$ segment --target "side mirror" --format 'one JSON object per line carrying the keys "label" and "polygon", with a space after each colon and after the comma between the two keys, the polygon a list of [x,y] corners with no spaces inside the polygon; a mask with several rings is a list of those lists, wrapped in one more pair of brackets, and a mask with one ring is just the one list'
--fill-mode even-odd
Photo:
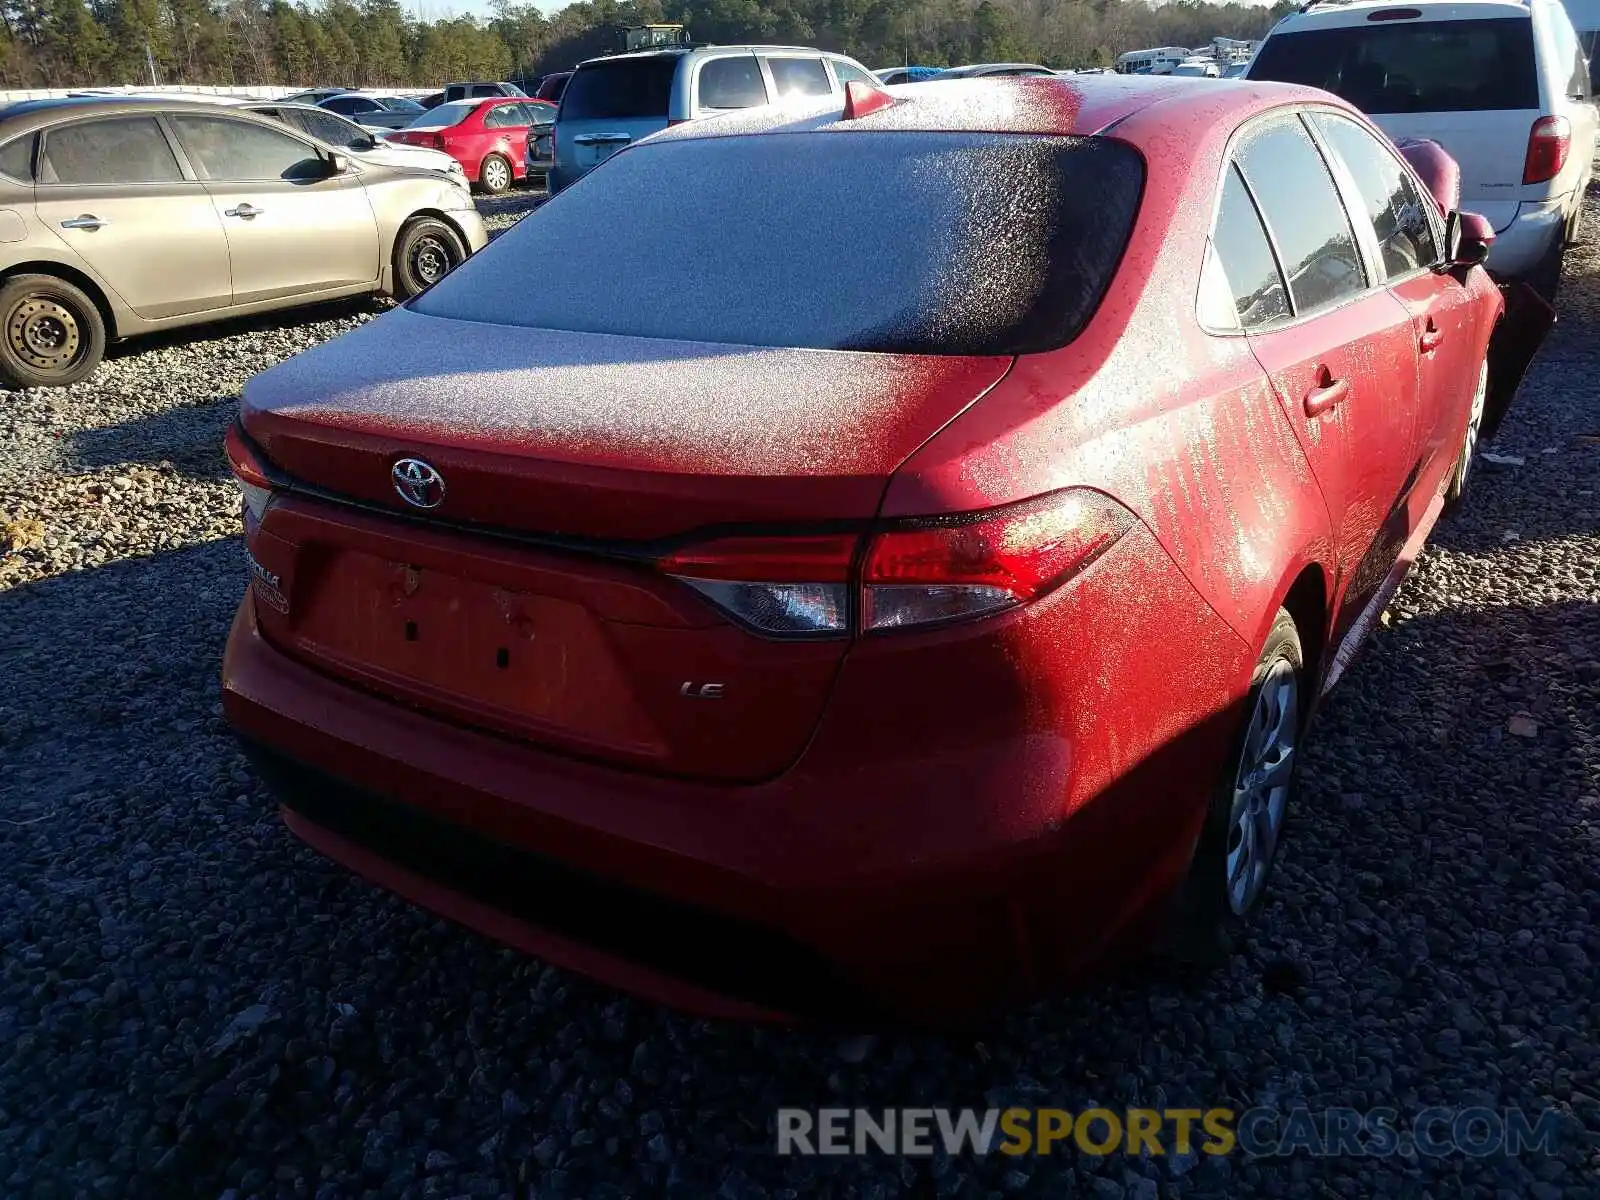
{"label": "side mirror", "polygon": [[333,152],[328,159],[329,176],[343,175],[350,170],[350,160],[344,153]]}
{"label": "side mirror", "polygon": [[1491,223],[1479,214],[1454,210],[1447,216],[1444,266],[1451,268],[1467,268],[1484,263],[1488,258],[1496,235]]}

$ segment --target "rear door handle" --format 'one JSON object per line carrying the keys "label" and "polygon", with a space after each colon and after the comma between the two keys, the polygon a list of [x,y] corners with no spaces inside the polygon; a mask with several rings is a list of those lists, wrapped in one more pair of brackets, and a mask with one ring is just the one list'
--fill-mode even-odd
{"label": "rear door handle", "polygon": [[92,214],[83,214],[77,217],[59,222],[63,229],[79,229],[89,231],[94,231],[109,223]]}
{"label": "rear door handle", "polygon": [[1432,318],[1429,318],[1425,329],[1419,339],[1419,347],[1422,353],[1427,354],[1436,350],[1445,340],[1445,334],[1437,328]]}
{"label": "rear door handle", "polygon": [[266,210],[252,206],[247,202],[224,211],[226,216],[250,220],[261,214]]}
{"label": "rear door handle", "polygon": [[[1316,417],[1331,410],[1346,399],[1350,390],[1348,380],[1342,378],[1331,380],[1316,387],[1307,392],[1304,398],[1304,411],[1308,417]],[[1322,379],[1328,379],[1328,373],[1324,367],[1322,374]]]}

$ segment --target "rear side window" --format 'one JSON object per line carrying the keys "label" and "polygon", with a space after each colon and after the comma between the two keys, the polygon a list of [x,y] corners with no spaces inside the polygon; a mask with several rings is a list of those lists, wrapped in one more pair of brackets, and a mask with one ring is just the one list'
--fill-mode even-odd
{"label": "rear side window", "polygon": [[488,128],[511,128],[526,127],[529,123],[522,105],[514,103],[493,106],[486,115],[484,125]]}
{"label": "rear side window", "polygon": [[32,152],[36,135],[29,134],[12,140],[0,148],[0,173],[15,181],[30,182],[33,178]]}
{"label": "rear side window", "polygon": [[177,161],[157,121],[149,116],[74,123],[48,130],[45,135],[45,150],[40,166],[40,182],[58,184],[111,184],[180,182],[183,177]]}
{"label": "rear side window", "polygon": [[1262,327],[1289,317],[1290,309],[1287,293],[1269,241],[1254,203],[1235,166],[1230,166],[1224,178],[1223,191],[1212,242],[1215,261],[1227,279],[1240,325],[1247,329]]}
{"label": "rear side window", "polygon": [[1257,202],[1276,248],[1297,316],[1334,304],[1366,289],[1365,273],[1348,217],[1323,157],[1298,118],[1288,117],[1266,121],[1249,129],[1234,157]]}
{"label": "rear side window", "polygon": [[560,116],[561,120],[651,118],[667,118],[673,80],[681,55],[657,55],[636,59],[624,58],[585,64],[574,72],[562,97]]}
{"label": "rear side window", "polygon": [[710,59],[701,65],[699,75],[699,103],[701,107],[715,109],[738,109],[761,105],[767,102],[766,88],[757,60],[753,54]]}
{"label": "rear side window", "polygon": [[1439,257],[1434,228],[1425,206],[1431,204],[1396,158],[1368,132],[1352,121],[1320,112],[1310,117],[1336,154],[1344,163],[1356,184],[1379,245],[1386,278],[1393,279],[1433,265]]}
{"label": "rear side window", "polygon": [[1474,20],[1392,22],[1285,33],[1268,37],[1247,73],[1249,78],[1303,84],[1334,92],[1364,112],[1375,114],[1535,109],[1539,107],[1531,18],[1524,17]]}
{"label": "rear side window", "polygon": [[[1143,159],[1128,145],[1102,139],[966,133],[816,132],[669,141],[627,149],[524,220],[413,302],[418,312],[498,324],[744,345],[937,354],[1013,354],[1051,349],[1072,339],[1092,315],[1115,272],[1136,214],[1143,184]],[[839,203],[841,179],[851,180],[851,203]],[[671,253],[662,251],[662,228],[674,230]],[[537,268],[542,286],[529,292],[524,281]]]}
{"label": "rear side window", "polygon": [[822,60],[815,58],[787,58],[771,57],[768,61],[778,99],[812,95],[830,95],[831,89]]}

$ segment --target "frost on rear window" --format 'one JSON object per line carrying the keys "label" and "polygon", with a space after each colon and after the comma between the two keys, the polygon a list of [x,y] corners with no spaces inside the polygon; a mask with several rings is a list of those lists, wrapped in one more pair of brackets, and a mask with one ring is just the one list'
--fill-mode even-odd
{"label": "frost on rear window", "polygon": [[648,144],[621,153],[533,214],[414,302],[418,311],[437,316],[552,329],[763,346],[938,354],[1011,354],[1053,348],[1071,340],[1093,314],[1126,244],[1143,186],[1143,159],[1124,143],[1098,139],[994,134],[832,132],[695,139]]}

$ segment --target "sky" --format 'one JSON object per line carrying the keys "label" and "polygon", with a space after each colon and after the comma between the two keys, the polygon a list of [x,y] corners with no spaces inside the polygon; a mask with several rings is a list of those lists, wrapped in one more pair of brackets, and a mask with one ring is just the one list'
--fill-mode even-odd
{"label": "sky", "polygon": [[[491,15],[489,0],[413,0],[404,6],[422,19],[431,21],[455,15],[471,15],[485,18]],[[565,6],[569,0],[533,0],[534,5],[547,15]]]}

